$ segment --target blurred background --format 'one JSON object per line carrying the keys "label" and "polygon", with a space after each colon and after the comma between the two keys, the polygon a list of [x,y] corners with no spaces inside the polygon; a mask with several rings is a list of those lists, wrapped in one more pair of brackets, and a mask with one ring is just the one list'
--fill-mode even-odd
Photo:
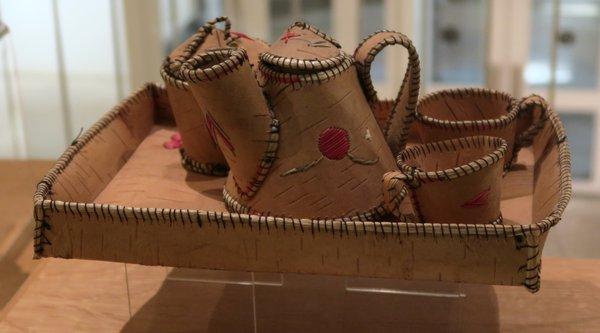
{"label": "blurred background", "polygon": [[[600,107],[599,83],[600,1],[594,0],[261,0],[86,0],[85,4],[77,0],[0,0],[0,19],[8,26],[0,42],[0,157],[10,159],[55,159],[82,129],[88,127],[119,100],[146,81],[159,81],[158,68],[166,53],[192,33],[205,21],[219,15],[231,16],[234,29],[271,41],[277,38],[290,23],[298,19],[306,20],[337,38],[350,53],[365,36],[379,29],[395,29],[413,38],[421,56],[424,79],[422,94],[444,88],[467,86],[480,86],[503,90],[517,96],[536,92],[550,99],[560,113],[568,131],[573,153],[573,170],[578,194],[600,195],[600,145],[596,144]],[[403,50],[390,48],[377,61],[373,70],[378,90],[391,97],[401,82],[404,67]]]}
{"label": "blurred background", "polygon": [[[600,149],[598,133],[600,110],[599,60],[600,42],[600,0],[213,0],[0,0],[0,55],[0,168],[2,196],[13,198],[9,207],[0,206],[0,211],[12,210],[0,219],[0,272],[16,268],[22,273],[4,285],[18,285],[26,276],[31,264],[29,249],[30,234],[24,231],[31,214],[31,197],[35,184],[83,128],[87,128],[121,99],[146,81],[161,81],[157,70],[167,52],[191,34],[205,21],[221,14],[232,18],[233,29],[270,41],[276,39],[290,23],[298,19],[306,20],[338,39],[349,53],[363,38],[380,28],[402,31],[414,41],[421,56],[424,85],[421,94],[445,88],[472,86],[488,87],[508,92],[518,97],[535,92],[548,98],[560,115],[566,127],[572,149],[575,196],[565,215],[565,220],[550,237],[545,254],[572,257],[600,257],[595,230],[595,209],[600,207]],[[387,48],[374,64],[373,75],[378,91],[391,98],[400,85],[404,71],[404,55],[400,49]],[[15,207],[15,197],[22,201],[22,207]],[[0,310],[3,297],[0,286]],[[0,205],[8,205],[1,197]]]}

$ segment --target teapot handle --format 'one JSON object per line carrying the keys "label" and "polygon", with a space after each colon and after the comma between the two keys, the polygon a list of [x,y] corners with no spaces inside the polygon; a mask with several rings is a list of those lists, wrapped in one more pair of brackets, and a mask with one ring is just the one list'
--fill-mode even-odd
{"label": "teapot handle", "polygon": [[411,124],[415,116],[415,111],[418,99],[420,84],[420,63],[418,54],[412,42],[408,37],[401,33],[393,31],[381,30],[365,38],[359,45],[355,51],[354,56],[356,63],[358,76],[367,99],[370,104],[378,103],[379,100],[371,78],[371,65],[378,53],[386,47],[390,45],[400,45],[408,51],[408,64],[401,87],[393,104],[389,114],[385,125],[382,129],[388,143],[394,155],[401,151],[405,146]]}
{"label": "teapot handle", "polygon": [[219,23],[224,23],[224,30],[223,28],[224,36],[225,40],[228,41],[231,37],[231,22],[228,16],[219,16],[205,23],[203,27],[212,29]]}
{"label": "teapot handle", "polygon": [[535,94],[533,94],[521,99],[517,104],[518,114],[517,124],[518,128],[522,128],[528,125],[529,118],[524,117],[524,112],[529,112],[534,118],[528,127],[520,133],[516,134],[513,156],[513,160],[515,159],[520,149],[531,145],[534,139],[544,126],[547,119],[550,107],[548,102],[542,97]]}

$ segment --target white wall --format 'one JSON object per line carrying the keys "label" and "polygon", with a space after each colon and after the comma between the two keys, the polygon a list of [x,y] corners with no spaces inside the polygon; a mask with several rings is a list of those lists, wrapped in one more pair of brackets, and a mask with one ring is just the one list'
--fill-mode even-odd
{"label": "white wall", "polygon": [[0,63],[2,67],[0,108],[0,157],[56,158],[74,138],[82,127],[88,127],[117,102],[122,85],[117,84],[117,68],[123,68],[116,63],[119,54],[115,48],[118,41],[113,40],[112,5],[117,3],[110,0],[85,0],[85,6],[78,0],[0,0],[0,16],[10,29],[10,33],[0,41]]}

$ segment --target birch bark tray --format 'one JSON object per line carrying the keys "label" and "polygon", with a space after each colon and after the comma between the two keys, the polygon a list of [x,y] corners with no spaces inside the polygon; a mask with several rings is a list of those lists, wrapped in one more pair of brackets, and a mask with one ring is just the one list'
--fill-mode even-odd
{"label": "birch bark tray", "polygon": [[71,145],[39,184],[34,199],[36,258],[45,257],[75,258],[182,267],[264,272],[321,274],[510,285],[523,285],[531,291],[539,290],[542,248],[550,228],[558,223],[571,195],[570,154],[562,124],[554,112],[530,148],[520,152],[519,162],[503,179],[502,213],[504,217],[504,225],[438,224],[395,222],[358,222],[284,218],[228,213],[222,200],[222,189],[225,179],[197,174],[184,170],[178,150],[166,150],[163,145],[175,131],[165,90],[149,83],[114,108]]}

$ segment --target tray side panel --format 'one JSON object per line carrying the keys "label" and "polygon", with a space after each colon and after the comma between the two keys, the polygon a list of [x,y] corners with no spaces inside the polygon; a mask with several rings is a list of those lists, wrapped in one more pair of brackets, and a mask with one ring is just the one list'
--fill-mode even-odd
{"label": "tray side panel", "polygon": [[553,110],[548,109],[548,119],[533,142],[534,164],[534,189],[532,199],[532,218],[534,229],[525,236],[526,243],[521,246],[528,251],[527,263],[525,270],[526,276],[524,284],[528,289],[535,292],[540,288],[541,277],[542,251],[550,228],[561,220],[563,212],[572,195],[571,180],[571,164],[570,153],[565,130],[558,116]]}
{"label": "tray side panel", "polygon": [[[457,236],[445,238],[426,237],[416,234],[393,234],[362,230],[359,221],[355,229],[325,230],[323,225],[309,224],[283,227],[284,223],[270,221],[249,221],[234,214],[231,219],[212,213],[190,211],[179,214],[169,210],[143,209],[134,213],[133,209],[106,205],[85,205],[72,203],[65,209],[57,209],[48,201],[45,205],[47,221],[52,227],[45,234],[51,244],[45,247],[43,256],[102,260],[167,266],[265,272],[282,272],[392,278],[510,285],[521,284],[525,276],[522,269],[527,257],[527,249],[519,249],[513,237]],[[154,221],[141,221],[151,215]]]}
{"label": "tray side panel", "polygon": [[552,214],[561,196],[561,188],[560,190],[561,181],[560,166],[558,165],[559,157],[558,141],[556,133],[552,127],[551,122],[548,121],[539,135],[539,139],[534,142],[533,149],[535,157],[534,172],[534,179],[533,204],[532,217],[533,221],[540,221]]}
{"label": "tray side panel", "polygon": [[[152,87],[148,86],[138,92],[111,111],[98,123],[86,133],[86,141],[74,155],[60,157],[71,161],[60,172],[60,177],[57,177],[51,193],[48,197],[55,200],[83,202],[92,202],[112,179],[133,153],[152,128],[155,108]],[[77,146],[78,141],[75,140],[73,145]]]}

